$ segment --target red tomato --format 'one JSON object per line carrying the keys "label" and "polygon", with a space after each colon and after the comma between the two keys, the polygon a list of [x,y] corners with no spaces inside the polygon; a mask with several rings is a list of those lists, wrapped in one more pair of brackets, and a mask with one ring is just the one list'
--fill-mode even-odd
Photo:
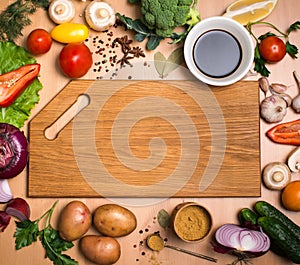
{"label": "red tomato", "polygon": [[269,36],[262,40],[259,46],[259,51],[261,56],[268,62],[273,63],[278,62],[283,59],[286,53],[286,46],[284,42],[279,38],[275,36]]}
{"label": "red tomato", "polygon": [[35,29],[28,35],[27,40],[27,48],[30,53],[34,55],[38,55],[46,53],[49,51],[52,45],[52,39],[50,35],[46,30],[42,29]]}
{"label": "red tomato", "polygon": [[92,58],[92,54],[89,48],[83,43],[70,43],[65,46],[62,50],[59,55],[59,60],[58,58],[59,65],[63,73],[67,76],[71,78],[77,78],[81,77],[86,74],[92,65],[93,60]]}

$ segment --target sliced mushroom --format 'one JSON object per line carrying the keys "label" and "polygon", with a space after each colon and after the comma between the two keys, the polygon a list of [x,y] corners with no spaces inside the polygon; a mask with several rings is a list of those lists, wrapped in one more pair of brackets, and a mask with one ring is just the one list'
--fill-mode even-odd
{"label": "sliced mushroom", "polygon": [[266,187],[273,190],[280,190],[284,188],[291,180],[291,173],[289,168],[285,163],[279,162],[274,162],[270,163],[264,168],[263,173],[263,181]]}
{"label": "sliced mushroom", "polygon": [[97,0],[93,1],[86,7],[85,12],[85,17],[88,24],[91,28],[97,31],[103,31],[107,30],[112,26],[115,24],[116,20],[115,12],[112,6],[105,2]]}
{"label": "sliced mushroom", "polygon": [[70,0],[55,0],[53,1],[52,1],[49,7],[48,12],[50,17],[56,24],[60,24],[64,23],[69,22],[75,17],[75,13],[76,13],[75,7],[72,1]]}
{"label": "sliced mushroom", "polygon": [[287,163],[289,167],[292,172],[300,172],[300,147],[298,147],[291,151],[291,152],[288,157]]}

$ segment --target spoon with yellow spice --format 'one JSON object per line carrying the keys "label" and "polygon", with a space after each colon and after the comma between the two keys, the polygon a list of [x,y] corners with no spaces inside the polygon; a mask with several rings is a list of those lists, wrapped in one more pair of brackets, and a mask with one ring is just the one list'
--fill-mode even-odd
{"label": "spoon with yellow spice", "polygon": [[156,251],[160,251],[164,249],[165,247],[191,255],[197,257],[208,260],[213,262],[217,262],[217,259],[207,256],[197,253],[187,250],[181,248],[166,244],[162,237],[157,233],[155,233],[148,236],[146,241],[147,245],[151,250]]}

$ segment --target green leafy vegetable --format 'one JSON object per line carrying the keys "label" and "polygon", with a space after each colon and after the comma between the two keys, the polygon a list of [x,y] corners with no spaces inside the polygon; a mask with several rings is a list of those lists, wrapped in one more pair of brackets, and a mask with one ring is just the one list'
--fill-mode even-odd
{"label": "green leafy vegetable", "polygon": [[[17,228],[14,234],[15,240],[15,248],[18,250],[22,248],[30,245],[34,242],[36,242],[38,237],[46,252],[46,256],[52,261],[54,265],[76,265],[79,263],[73,259],[69,256],[61,252],[68,250],[73,247],[73,243],[63,240],[59,235],[58,231],[54,229],[51,225],[51,218],[54,210],[58,201],[56,201],[50,209],[44,213],[41,217],[34,221],[27,220],[20,222],[16,222]],[[42,230],[39,230],[39,222],[45,218],[44,226]]]}
{"label": "green leafy vegetable", "polygon": [[167,59],[161,52],[154,53],[154,64],[157,71],[160,77],[160,78],[164,78],[181,65],[184,59],[183,58],[183,51],[182,47],[175,49],[169,56]]}
{"label": "green leafy vegetable", "polygon": [[[29,117],[33,108],[39,101],[39,92],[42,88],[41,82],[36,78],[33,83],[20,95],[12,105],[6,108],[0,108],[0,122],[7,123],[11,124],[19,128],[23,127],[24,123]],[[36,63],[36,59],[29,54],[26,50],[19,46],[18,46],[11,42],[0,42],[0,74],[2,74],[16,69],[27,64]]]}
{"label": "green leafy vegetable", "polygon": [[[268,22],[249,22],[246,27],[250,34],[255,38],[256,42],[256,44],[254,56],[254,64],[255,62],[254,70],[264,76],[268,77],[270,73],[266,66],[266,62],[261,56],[259,50],[259,46],[261,41],[266,38],[270,36],[275,36],[280,37],[285,39],[286,48],[286,52],[292,57],[290,58],[296,59],[297,57],[298,52],[298,48],[294,45],[289,42],[289,34],[294,31],[296,31],[300,29],[300,21],[296,21],[296,22],[289,26],[289,27],[286,32],[283,32],[277,28],[277,27],[272,24]],[[252,30],[252,26],[257,24],[261,24],[266,25],[270,27],[276,31],[280,35],[277,35],[271,32],[268,32],[262,35],[257,38],[253,33]]]}
{"label": "green leafy vegetable", "polygon": [[31,24],[30,15],[36,12],[37,8],[42,8],[46,10],[50,4],[48,0],[33,0],[29,1],[23,0],[17,0],[8,6],[0,15],[0,41],[9,41],[14,42],[18,37],[22,36],[22,31],[24,27]]}

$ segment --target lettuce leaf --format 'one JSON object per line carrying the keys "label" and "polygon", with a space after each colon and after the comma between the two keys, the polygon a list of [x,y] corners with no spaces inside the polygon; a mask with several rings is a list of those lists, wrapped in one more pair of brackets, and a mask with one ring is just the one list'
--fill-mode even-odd
{"label": "lettuce leaf", "polygon": [[[13,104],[6,108],[0,108],[0,122],[5,123],[9,123],[21,129],[24,125],[25,121],[30,117],[31,111],[34,107],[39,101],[39,92],[43,87],[41,83],[37,77],[32,84],[19,96]],[[24,65],[36,63],[36,59],[29,54],[25,49],[11,42],[0,42],[0,74],[2,74],[16,69]]]}

